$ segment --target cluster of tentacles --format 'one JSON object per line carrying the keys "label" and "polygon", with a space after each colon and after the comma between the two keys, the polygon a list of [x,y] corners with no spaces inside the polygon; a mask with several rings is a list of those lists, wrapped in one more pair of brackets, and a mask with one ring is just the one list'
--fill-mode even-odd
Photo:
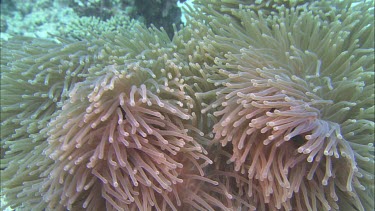
{"label": "cluster of tentacles", "polygon": [[134,31],[104,34],[87,40],[77,41],[60,39],[60,43],[44,40],[20,37],[2,43],[1,66],[1,145],[3,153],[1,159],[1,194],[8,202],[4,205],[23,210],[308,210],[369,210],[374,208],[374,39],[373,2],[359,2],[353,5],[346,1],[336,3],[329,1],[283,5],[272,1],[260,4],[237,1],[202,1],[196,1],[196,9],[190,8],[188,24],[170,40],[164,31],[137,26]]}

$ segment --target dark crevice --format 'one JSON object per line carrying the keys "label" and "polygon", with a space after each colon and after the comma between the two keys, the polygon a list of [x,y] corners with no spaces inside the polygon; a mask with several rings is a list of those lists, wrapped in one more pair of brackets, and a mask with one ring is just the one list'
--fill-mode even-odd
{"label": "dark crevice", "polygon": [[293,139],[292,137],[290,141],[296,145],[298,147],[299,147],[306,143],[306,140],[303,135],[296,135],[298,136],[294,136]]}
{"label": "dark crevice", "polygon": [[123,118],[124,121],[126,118],[126,113],[124,109],[123,110],[122,106],[117,106],[120,108]]}

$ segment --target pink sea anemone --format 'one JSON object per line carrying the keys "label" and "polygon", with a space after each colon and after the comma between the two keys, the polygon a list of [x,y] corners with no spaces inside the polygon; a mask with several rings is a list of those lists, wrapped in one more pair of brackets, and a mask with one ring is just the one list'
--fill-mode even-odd
{"label": "pink sea anemone", "polygon": [[156,79],[145,79],[145,83],[136,86],[134,81],[142,81],[142,67],[136,63],[127,65],[123,70],[121,66],[108,66],[102,71],[103,75],[92,77],[81,83],[76,84],[75,88],[70,92],[70,99],[62,108],[55,119],[49,125],[48,137],[49,146],[45,151],[46,155],[53,159],[55,163],[43,185],[45,189],[43,198],[51,209],[57,209],[62,206],[70,209],[77,208],[116,210],[173,210],[186,209],[190,206],[195,207],[219,206],[209,199],[213,203],[206,202],[199,189],[193,190],[185,190],[184,186],[189,186],[195,183],[207,182],[214,186],[218,183],[206,178],[202,168],[212,162],[206,155],[206,151],[195,139],[201,132],[192,125],[187,125],[192,117],[184,105],[189,101],[184,92],[171,84],[167,85],[158,83]]}

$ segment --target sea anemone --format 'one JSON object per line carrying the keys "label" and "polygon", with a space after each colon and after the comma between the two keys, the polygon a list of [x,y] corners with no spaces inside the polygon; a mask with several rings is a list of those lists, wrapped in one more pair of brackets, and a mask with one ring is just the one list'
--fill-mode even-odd
{"label": "sea anemone", "polygon": [[[181,108],[185,100],[184,92],[180,90],[173,90],[171,86],[158,85],[146,77],[142,80],[142,68],[137,64],[130,64],[125,67],[117,66],[109,66],[103,69],[103,76],[90,77],[87,81],[77,84],[70,94],[70,101],[64,105],[56,118],[49,124],[49,146],[45,153],[56,161],[49,177],[46,181],[48,189],[45,195],[46,200],[50,202],[50,207],[54,208],[58,202],[70,209],[74,206],[86,208],[91,210],[101,208],[108,210],[148,210],[155,206],[157,210],[163,209],[167,206],[174,210],[182,203],[175,185],[182,183],[181,171],[196,179],[203,178],[202,166],[206,165],[211,162],[203,153],[204,150],[194,138],[188,134],[186,123],[191,117]],[[145,82],[137,86],[135,85],[137,80]],[[197,163],[202,159],[206,164]],[[197,172],[202,174],[193,175]],[[64,187],[58,188],[59,184]]]}
{"label": "sea anemone", "polygon": [[96,34],[80,41],[75,41],[59,38],[59,43],[39,39],[16,37],[2,44],[1,65],[1,147],[5,152],[1,158],[1,195],[7,199],[5,206],[22,210],[293,210],[370,210],[374,208],[374,44],[373,2],[358,2],[352,5],[347,1],[298,2],[285,5],[270,2],[265,4],[249,3],[238,0],[196,0],[197,7],[188,9],[188,25],[175,33],[171,41],[165,31],[137,26],[131,32],[120,31]]}
{"label": "sea anemone", "polygon": [[[188,55],[189,47],[176,51],[177,46],[195,46],[189,31],[176,36],[174,43],[171,42],[165,32],[154,29],[147,30],[139,26],[137,30],[138,40],[133,40],[134,32],[118,34],[110,33],[103,35],[107,40],[105,45],[103,38],[94,38],[77,42],[62,40],[61,44],[33,39],[14,39],[8,42],[7,52],[1,60],[8,71],[2,77],[2,129],[7,129],[2,135],[2,143],[7,152],[3,159],[2,186],[9,206],[22,209],[49,210],[81,209],[100,210],[170,210],[200,208],[212,210],[216,207],[227,208],[203,191],[201,187],[216,186],[217,182],[204,177],[204,167],[212,162],[207,156],[207,152],[202,145],[205,141],[202,133],[197,127],[205,123],[199,113],[199,105],[194,100],[194,91],[206,82],[195,76],[198,69],[196,65],[197,55]],[[32,119],[41,124],[32,127],[23,123],[22,119]],[[12,78],[18,74],[24,76],[17,79]],[[19,119],[21,127],[26,129],[17,129]],[[192,82],[192,86],[183,83],[187,81]],[[23,101],[21,108],[16,104]],[[189,57],[190,63],[184,61]]]}
{"label": "sea anemone", "polygon": [[[48,145],[47,134],[41,133],[41,129],[45,128],[68,95],[68,91],[74,83],[83,79],[78,74],[87,71],[88,62],[83,63],[82,59],[89,59],[86,43],[80,42],[72,44],[65,40],[61,40],[62,45],[48,40],[20,37],[16,37],[2,45],[1,55],[1,145],[3,153],[1,159],[1,177],[2,195],[6,195],[11,206],[23,206],[28,209],[32,205],[37,207],[43,203],[38,186],[41,182],[40,175],[48,169],[53,162],[41,154]],[[86,49],[78,51],[76,49]],[[86,53],[86,57],[82,56]]]}
{"label": "sea anemone", "polygon": [[[213,126],[213,140],[224,147],[213,155],[219,157],[228,156],[227,163],[218,164],[214,177],[225,176],[224,182],[228,183],[228,178],[233,177],[237,186],[231,195],[242,195],[242,201],[261,210],[285,209],[310,210],[336,210],[344,208],[362,210],[369,210],[374,207],[372,196],[374,196],[374,121],[374,53],[374,36],[372,3],[366,2],[356,6],[344,5],[329,6],[324,2],[311,3],[289,9],[282,6],[273,6],[274,11],[261,10],[253,11],[251,6],[241,5],[240,8],[216,7],[206,2],[201,1],[201,11],[208,13],[197,16],[211,25],[213,33],[204,39],[216,64],[208,68],[211,75],[208,79],[217,86],[215,100],[201,112],[212,113],[218,122]],[[196,94],[202,98],[212,98],[210,92]],[[230,174],[231,168],[227,164],[231,162],[237,175]],[[219,15],[212,10],[224,11],[227,15]]]}

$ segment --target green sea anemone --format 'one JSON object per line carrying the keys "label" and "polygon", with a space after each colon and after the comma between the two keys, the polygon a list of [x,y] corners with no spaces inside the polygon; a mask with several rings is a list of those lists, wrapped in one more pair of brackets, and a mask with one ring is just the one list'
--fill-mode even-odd
{"label": "green sea anemone", "polygon": [[[254,11],[244,4],[238,9],[223,6],[218,9],[201,0],[206,6],[201,9],[208,14],[204,18],[214,33],[204,38],[215,58],[215,64],[208,68],[212,74],[208,79],[216,85],[216,100],[201,112],[205,113],[210,112],[218,119],[213,128],[214,141],[224,146],[224,153],[219,151],[215,156],[228,156],[228,163],[234,163],[232,168],[224,164],[218,167],[223,176],[232,176],[236,181],[237,187],[233,191],[242,195],[242,200],[262,210],[284,209],[289,210],[336,210],[344,208],[362,210],[369,210],[374,207],[373,197],[374,193],[374,121],[374,47],[373,8],[369,2],[354,6],[343,5],[329,6],[324,2],[308,4],[287,9],[283,6],[275,6],[273,11]],[[226,16],[218,15],[211,8],[227,12]],[[210,93],[197,94],[203,98],[212,98]],[[239,175],[227,174],[232,169]]]}
{"label": "green sea anemone", "polygon": [[175,33],[171,41],[165,31],[136,25],[133,30],[110,32],[76,41],[60,38],[59,43],[40,39],[17,37],[1,43],[1,145],[3,153],[1,159],[1,196],[6,197],[6,206],[19,210],[251,210],[374,210],[374,17],[374,2],[323,1],[282,4],[278,1],[262,4],[233,0],[201,0],[195,2],[196,6],[188,9],[187,26]]}

